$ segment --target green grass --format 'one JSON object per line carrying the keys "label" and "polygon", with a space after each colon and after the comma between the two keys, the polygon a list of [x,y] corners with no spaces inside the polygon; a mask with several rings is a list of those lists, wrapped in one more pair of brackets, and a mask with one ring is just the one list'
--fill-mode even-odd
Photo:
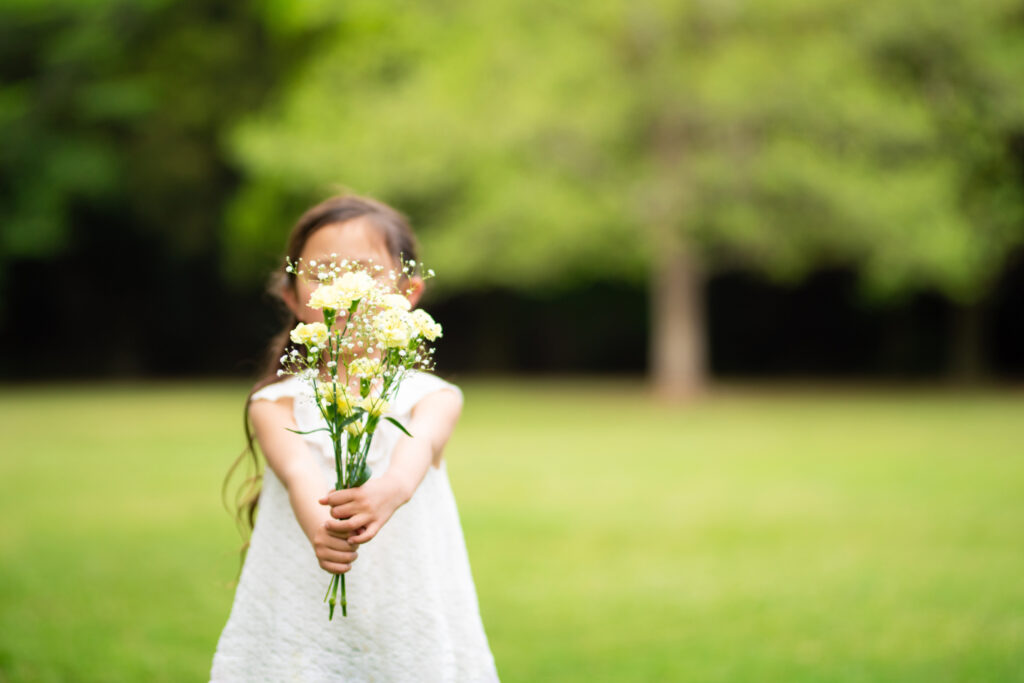
{"label": "green grass", "polygon": [[[447,453],[488,635],[504,681],[1024,681],[1024,393],[998,393],[722,391],[693,407],[656,406],[632,382],[465,382],[466,412]],[[203,681],[231,602],[238,537],[219,501],[220,478],[239,447],[241,384],[0,388],[0,681]]]}

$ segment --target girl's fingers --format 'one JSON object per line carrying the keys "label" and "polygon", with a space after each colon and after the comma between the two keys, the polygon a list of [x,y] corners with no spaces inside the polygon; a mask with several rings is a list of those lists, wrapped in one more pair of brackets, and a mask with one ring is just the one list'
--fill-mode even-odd
{"label": "girl's fingers", "polygon": [[328,524],[328,529],[332,535],[345,534],[350,535],[369,523],[371,519],[369,515],[365,513],[361,513],[349,517],[345,519],[335,520],[329,520],[324,524]]}
{"label": "girl's fingers", "polygon": [[324,522],[324,526],[328,533],[330,535],[336,538],[348,538],[353,533],[342,520],[334,519],[333,518]]}
{"label": "girl's fingers", "polygon": [[351,568],[351,564],[333,563],[334,562],[321,561],[320,566],[327,571],[334,574],[342,574],[348,572]]}
{"label": "girl's fingers", "polygon": [[340,519],[351,517],[359,512],[358,507],[355,503],[351,503],[351,502],[343,505],[330,507],[330,513],[333,518]]}
{"label": "girl's fingers", "polygon": [[337,551],[346,552],[352,552],[356,550],[359,545],[354,543],[346,536],[336,536],[329,533],[327,537],[321,544],[324,548]]}
{"label": "girl's fingers", "polygon": [[350,519],[362,512],[365,515],[364,508],[354,503],[352,503],[330,507],[330,513],[332,517],[343,520],[347,518]]}
{"label": "girl's fingers", "polygon": [[355,489],[344,489],[342,490],[334,490],[319,499],[320,504],[326,505],[337,506],[353,501],[355,497]]}
{"label": "girl's fingers", "polygon": [[348,540],[349,543],[357,544],[366,543],[374,538],[381,525],[375,522],[367,526],[366,528],[361,530],[355,535],[350,536]]}
{"label": "girl's fingers", "polygon": [[327,562],[350,565],[357,559],[357,552],[345,552],[326,548],[319,551],[318,558],[322,563]]}

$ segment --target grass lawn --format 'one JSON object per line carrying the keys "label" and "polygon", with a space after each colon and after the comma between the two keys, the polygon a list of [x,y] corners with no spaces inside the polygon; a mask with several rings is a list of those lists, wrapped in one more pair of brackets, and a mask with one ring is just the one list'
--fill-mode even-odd
{"label": "grass lawn", "polygon": [[[466,411],[447,452],[488,635],[504,681],[922,681],[1024,681],[1024,394],[728,389],[692,407],[663,408],[645,399],[639,384],[622,381],[512,382],[466,380]],[[204,681],[231,602],[238,536],[218,497],[221,477],[240,445],[242,384],[184,384],[0,387],[0,681]]]}

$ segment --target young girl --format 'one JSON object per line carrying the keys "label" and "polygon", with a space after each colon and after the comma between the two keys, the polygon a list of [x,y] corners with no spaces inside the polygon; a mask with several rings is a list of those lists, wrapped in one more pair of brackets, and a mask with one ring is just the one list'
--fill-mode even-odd
{"label": "young girl", "polygon": [[[359,488],[329,492],[334,482],[333,450],[326,432],[299,435],[287,430],[308,431],[324,425],[307,383],[294,376],[278,380],[279,359],[288,346],[288,332],[299,322],[323,321],[322,312],[305,307],[312,285],[282,270],[278,292],[293,315],[273,348],[267,372],[248,399],[248,415],[267,464],[258,498],[259,507],[230,616],[222,633],[212,665],[211,681],[492,681],[498,678],[482,625],[460,524],[441,453],[462,410],[461,389],[427,372],[414,371],[402,382],[388,413],[407,427],[412,439],[382,420],[373,440],[368,459],[373,477]],[[287,245],[290,259],[321,260],[331,256],[381,264],[397,270],[402,259],[416,259],[415,239],[404,217],[384,204],[365,198],[349,196],[329,199],[306,212],[295,225]],[[329,579],[329,572],[347,574],[348,616],[328,621],[324,595]],[[414,307],[423,290],[423,280],[415,275],[406,282]],[[252,524],[256,496],[248,501],[247,518]],[[248,454],[256,458],[247,420]]]}

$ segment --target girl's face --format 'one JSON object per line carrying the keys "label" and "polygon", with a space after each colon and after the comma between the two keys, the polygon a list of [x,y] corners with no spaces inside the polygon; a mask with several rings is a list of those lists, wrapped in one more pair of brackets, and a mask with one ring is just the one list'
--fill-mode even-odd
{"label": "girl's face", "polygon": [[[365,218],[358,218],[342,223],[330,224],[317,229],[308,239],[300,255],[301,260],[307,263],[312,260],[325,262],[331,260],[331,253],[336,254],[338,260],[359,261],[374,265],[384,265],[384,275],[389,270],[398,270],[398,265],[394,263],[378,230]],[[321,310],[309,308],[306,304],[312,292],[319,284],[300,277],[295,280],[295,287],[286,284],[281,297],[301,323],[324,322]],[[410,291],[407,296],[414,307],[423,292],[423,280],[417,276],[409,279],[408,287]]]}

